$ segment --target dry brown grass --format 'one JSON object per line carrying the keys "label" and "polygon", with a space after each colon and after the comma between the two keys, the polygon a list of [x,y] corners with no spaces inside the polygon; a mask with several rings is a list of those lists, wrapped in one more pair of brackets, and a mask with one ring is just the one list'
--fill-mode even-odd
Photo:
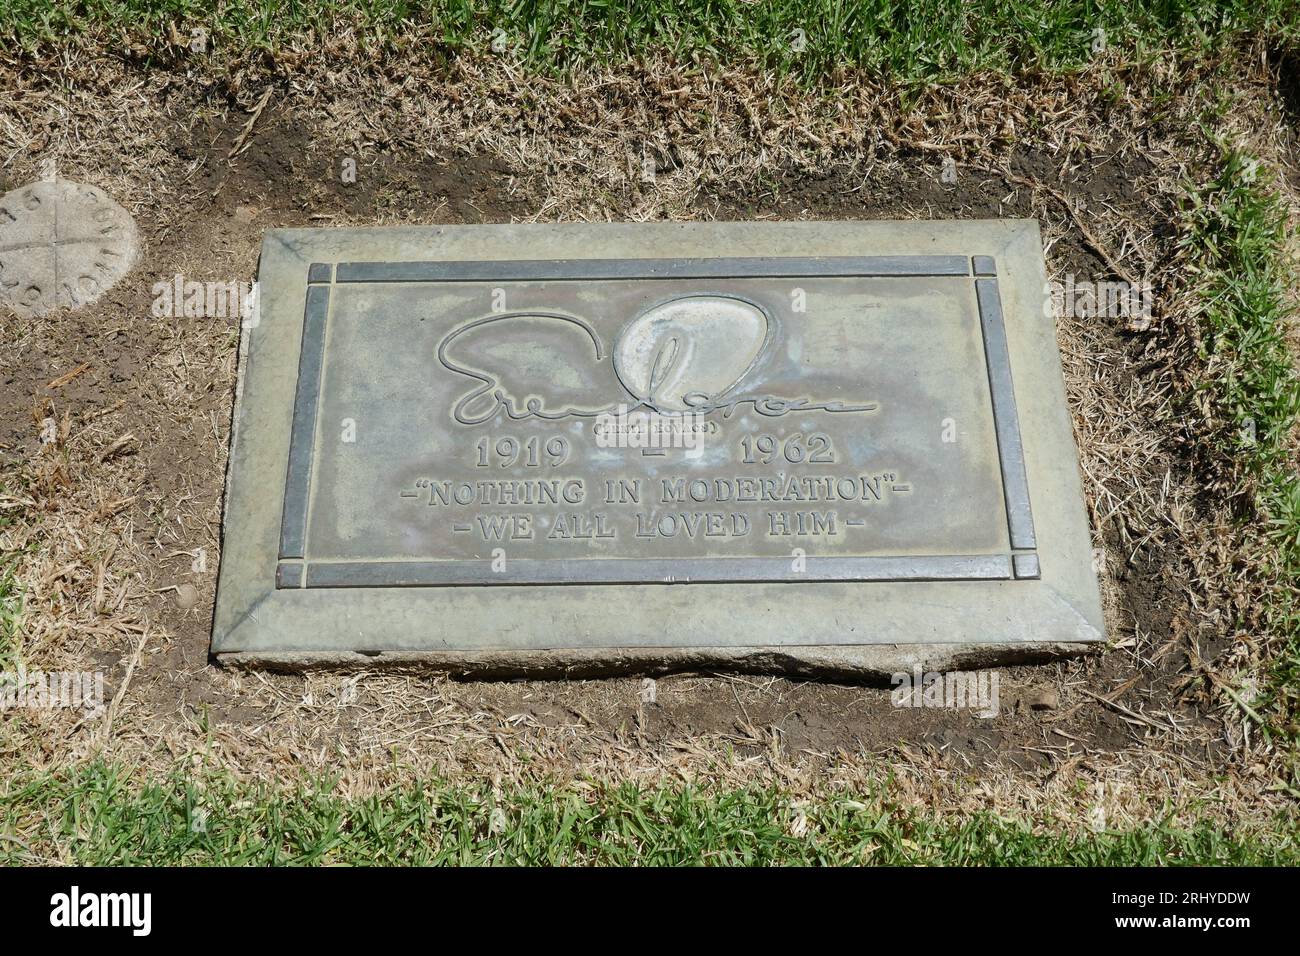
{"label": "dry brown grass", "polygon": [[[93,721],[63,711],[6,716],[0,734],[0,773],[58,769],[100,755],[149,775],[178,766],[222,768],[241,778],[294,782],[304,773],[336,773],[350,795],[420,776],[777,782],[800,795],[892,777],[897,794],[939,811],[1031,812],[1078,826],[1139,821],[1172,806],[1175,821],[1258,816],[1281,804],[1272,786],[1276,755],[1214,683],[1261,679],[1257,635],[1229,632],[1233,605],[1252,598],[1239,561],[1243,535],[1182,454],[1187,388],[1197,373],[1185,340],[1185,285],[1169,232],[1185,178],[1203,176],[1211,151],[1193,121],[1205,104],[1204,67],[1103,65],[1081,76],[1011,82],[988,76],[925,91],[915,103],[861,78],[814,98],[742,71],[688,72],[667,64],[579,72],[568,82],[537,79],[502,61],[462,61],[449,77],[348,58],[304,59],[272,79],[250,65],[221,76],[140,73],[97,51],[45,71],[0,59],[8,100],[0,106],[0,153],[8,189],[34,178],[41,158],[56,157],[62,176],[99,185],[133,211],[147,243],[145,264],[95,307],[21,326],[0,316],[3,552],[15,554],[26,601],[20,647],[29,668],[107,670],[113,702]],[[1060,320],[1062,352],[1114,645],[1102,659],[1006,672],[1004,696],[1051,682],[1061,691],[1061,710],[1046,715],[1023,708],[992,721],[892,713],[882,688],[827,688],[754,677],[686,676],[659,681],[657,705],[640,705],[640,680],[470,685],[408,671],[282,675],[222,670],[207,662],[206,644],[219,550],[220,496],[234,382],[236,331],[216,320],[151,320],[149,286],[178,272],[197,278],[252,278],[262,230],[274,225],[386,224],[512,217],[532,221],[1032,214],[1042,220],[1052,272],[1149,277],[1159,294],[1155,323],[1138,331],[1071,317]],[[1220,130],[1281,171],[1284,189],[1296,184],[1294,129],[1275,105],[1263,59],[1247,55],[1229,69],[1235,106]],[[340,156],[358,157],[363,180],[351,193],[328,174]],[[937,185],[941,156],[958,160],[959,187]],[[1164,86],[1182,91],[1159,110],[1145,92]],[[653,184],[642,180],[646,155],[658,166]],[[197,604],[178,599],[186,583],[197,588]],[[54,441],[37,437],[52,420]]]}

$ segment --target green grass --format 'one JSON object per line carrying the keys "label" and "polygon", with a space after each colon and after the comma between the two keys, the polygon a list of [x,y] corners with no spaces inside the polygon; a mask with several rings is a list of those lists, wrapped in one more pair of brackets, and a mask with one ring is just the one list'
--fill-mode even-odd
{"label": "green grass", "polygon": [[405,0],[6,0],[0,8],[0,32],[27,48],[63,42],[64,36],[98,32],[145,41],[166,41],[173,26],[187,39],[193,27],[207,28],[220,51],[283,47],[311,37],[327,38],[351,30],[372,46],[401,42],[406,53],[418,56],[489,50],[494,30],[503,31],[505,50],[542,66],[563,68],[583,59],[622,59],[654,51],[726,61],[740,59],[807,76],[823,76],[840,67],[864,67],[907,79],[936,78],[974,70],[1069,69],[1087,63],[1093,55],[1094,29],[1104,29],[1107,46],[1138,55],[1160,55],[1176,49],[1210,55],[1237,37],[1259,33],[1294,41],[1300,34],[1297,0],[804,0]]}
{"label": "green grass", "polygon": [[1031,827],[986,813],[964,818],[941,818],[893,805],[880,794],[828,799],[797,808],[778,790],[638,789],[634,785],[504,789],[494,798],[490,788],[437,783],[391,788],[374,797],[348,801],[326,784],[286,792],[215,776],[201,782],[178,774],[165,782],[137,788],[118,769],[92,764],[69,774],[12,781],[0,796],[0,863],[15,864],[51,857],[82,865],[501,864],[687,865],[808,865],[869,863],[895,865],[1294,865],[1300,862],[1294,822],[1246,832],[1203,825],[1187,831],[1159,821],[1129,830],[1095,833],[1080,825],[1068,833]]}
{"label": "green grass", "polygon": [[[16,554],[0,551],[0,674],[13,673],[22,663],[19,622],[23,604],[22,590],[15,574]],[[4,516],[0,514],[0,532],[8,522]],[[5,490],[0,485],[0,494]]]}
{"label": "green grass", "polygon": [[1300,497],[1300,479],[1294,463],[1295,430],[1300,413],[1300,378],[1286,340],[1289,286],[1297,281],[1286,256],[1289,237],[1284,208],[1267,175],[1254,160],[1235,150],[1226,149],[1220,178],[1193,194],[1184,245],[1192,265],[1202,308],[1200,353],[1208,371],[1200,394],[1212,412],[1206,443],[1211,458],[1232,463],[1231,487],[1248,521],[1261,522],[1268,547],[1262,559],[1266,599],[1260,619],[1244,617],[1236,624],[1244,629],[1261,620],[1273,644],[1268,648],[1272,669],[1268,700],[1253,708],[1265,730],[1295,739],[1300,699]]}

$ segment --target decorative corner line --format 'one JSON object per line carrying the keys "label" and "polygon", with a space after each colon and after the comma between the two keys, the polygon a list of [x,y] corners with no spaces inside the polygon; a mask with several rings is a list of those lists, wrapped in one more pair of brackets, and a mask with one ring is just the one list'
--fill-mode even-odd
{"label": "decorative corner line", "polygon": [[736,278],[841,277],[880,278],[907,277],[958,277],[971,275],[970,258],[959,255],[900,255],[882,256],[664,258],[521,260],[460,260],[403,262],[369,261],[339,263],[334,278],[339,283],[490,281],[589,281],[619,279],[732,279]]}
{"label": "decorative corner line", "polygon": [[302,587],[305,579],[305,565],[297,562],[282,562],[277,565],[276,572],[276,589],[294,589]]}
{"label": "decorative corner line", "polygon": [[652,585],[696,583],[779,583],[828,582],[1011,580],[1015,577],[1011,555],[942,555],[911,557],[883,556],[841,557],[809,556],[805,572],[795,573],[786,558],[516,559],[497,571],[490,560],[378,561],[316,560],[306,563],[305,588],[384,588],[488,585],[600,585],[623,584]]}
{"label": "decorative corner line", "polygon": [[1031,550],[1037,547],[1034,527],[1007,340],[997,278],[976,278],[975,284],[993,407],[996,440],[1002,473],[1011,548]]}
{"label": "decorative corner line", "polygon": [[1038,553],[1017,553],[1012,556],[1015,579],[1041,579],[1041,569]]}
{"label": "decorative corner line", "polygon": [[974,256],[972,259],[973,272],[976,277],[995,277],[997,274],[996,260],[990,256]]}
{"label": "decorative corner line", "polygon": [[286,479],[279,558],[304,558],[309,493],[319,394],[324,355],[325,329],[329,310],[330,286],[317,285],[308,287],[306,301]]}
{"label": "decorative corner line", "polygon": [[307,280],[309,284],[326,283],[332,283],[334,275],[334,265],[331,263],[311,263],[308,269],[308,276]]}

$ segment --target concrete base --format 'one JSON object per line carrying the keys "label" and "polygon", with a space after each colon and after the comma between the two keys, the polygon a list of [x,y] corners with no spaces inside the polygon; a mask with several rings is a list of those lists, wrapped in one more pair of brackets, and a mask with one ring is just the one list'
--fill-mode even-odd
{"label": "concrete base", "polygon": [[[1027,221],[902,223],[747,223],[509,226],[287,231],[268,234],[261,266],[260,313],[249,326],[241,361],[212,652],[223,664],[293,670],[359,665],[417,667],[464,677],[570,677],[722,670],[870,680],[913,669],[948,670],[1036,662],[1085,652],[1104,643],[1104,626],[1054,330],[1044,306],[1045,273],[1037,224]],[[816,411],[793,423],[752,417],[753,430],[817,431],[840,427],[839,443],[861,467],[906,454],[905,443],[929,443],[911,458],[928,499],[874,526],[867,550],[810,551],[807,578],[792,576],[789,561],[760,541],[732,563],[720,551],[647,562],[628,577],[614,561],[549,562],[549,554],[511,556],[499,584],[485,571],[487,553],[456,553],[457,537],[431,537],[432,502],[420,502],[416,517],[377,526],[373,516],[412,499],[420,475],[410,462],[468,461],[481,432],[447,421],[463,386],[446,373],[422,375],[445,329],[435,328],[444,300],[424,278],[489,273],[503,263],[553,261],[579,277],[604,274],[617,259],[657,258],[707,274],[711,257],[728,256],[784,275],[782,257],[797,254],[809,289],[819,271],[857,256],[875,257],[892,278],[866,280],[843,335],[820,334],[780,349],[789,369],[815,362],[822,371],[814,399],[881,397],[883,424],[855,431]],[[295,460],[291,438],[312,433],[311,422],[297,413],[317,397],[328,429]],[[835,391],[835,358],[852,347],[867,371]],[[394,346],[391,337],[424,315],[428,333],[411,347]],[[530,308],[540,299],[526,280],[500,280]],[[950,407],[965,445],[947,446],[941,432]],[[714,275],[694,290],[728,294],[738,282]],[[939,402],[934,395],[964,381],[969,401]],[[744,415],[736,415],[725,448],[739,448]],[[951,447],[970,448],[967,458],[934,467]],[[942,320],[952,335],[905,333]],[[338,427],[359,422],[356,442],[338,441]],[[371,448],[372,437],[396,420],[403,426]],[[805,328],[800,312],[785,317],[787,334]],[[899,438],[902,443],[878,455],[868,443]],[[568,424],[575,448],[588,441],[583,426]],[[305,368],[326,383],[303,392]],[[820,307],[848,308],[824,291]],[[616,315],[603,338],[618,341]],[[732,474],[733,461],[703,473]],[[910,356],[894,339],[918,343]],[[919,261],[926,276],[905,277]]]}

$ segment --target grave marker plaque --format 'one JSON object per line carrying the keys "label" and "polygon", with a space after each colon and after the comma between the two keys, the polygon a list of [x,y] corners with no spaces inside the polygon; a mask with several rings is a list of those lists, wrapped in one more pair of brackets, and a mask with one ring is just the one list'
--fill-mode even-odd
{"label": "grave marker plaque", "polygon": [[974,661],[1073,650],[1102,637],[1102,619],[1035,222],[505,226],[273,231],[263,246],[258,314],[245,332],[213,646],[216,654],[273,660],[365,654],[423,658],[472,672],[769,661],[775,666],[850,671],[897,670],[910,661]]}

